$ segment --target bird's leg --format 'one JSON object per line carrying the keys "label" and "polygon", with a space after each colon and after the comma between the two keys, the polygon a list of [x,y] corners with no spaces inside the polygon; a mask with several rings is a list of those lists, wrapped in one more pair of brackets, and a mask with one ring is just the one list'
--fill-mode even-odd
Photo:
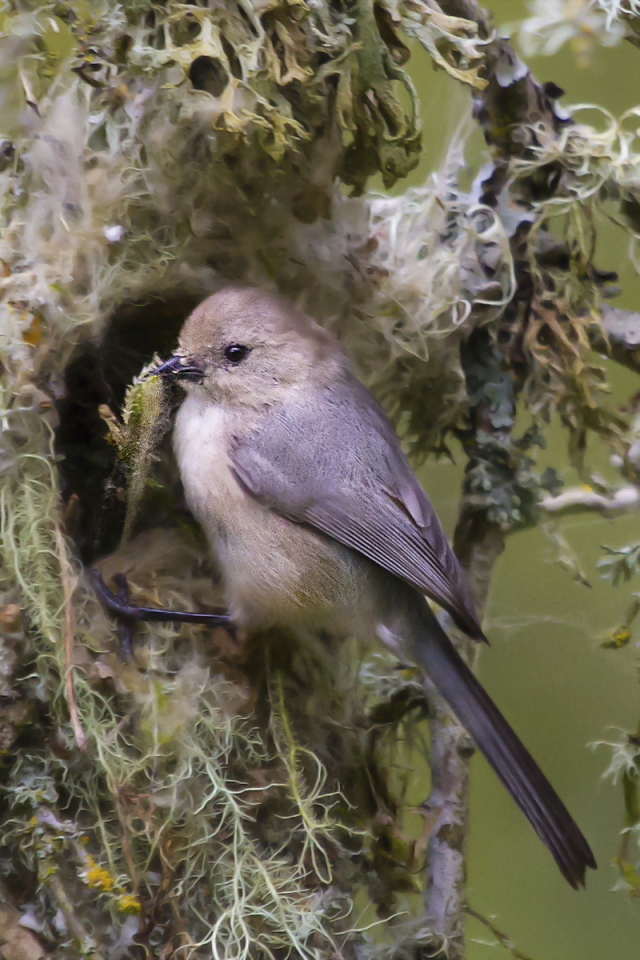
{"label": "bird's leg", "polygon": [[130,657],[132,652],[133,631],[137,622],[166,622],[200,624],[211,626],[223,626],[229,628],[233,626],[230,616],[226,613],[215,614],[181,611],[174,611],[162,608],[140,606],[130,603],[127,581],[124,574],[116,574],[113,579],[117,589],[115,593],[107,587],[101,574],[95,569],[90,569],[89,574],[95,590],[104,607],[114,616],[118,623],[120,640],[125,656]]}

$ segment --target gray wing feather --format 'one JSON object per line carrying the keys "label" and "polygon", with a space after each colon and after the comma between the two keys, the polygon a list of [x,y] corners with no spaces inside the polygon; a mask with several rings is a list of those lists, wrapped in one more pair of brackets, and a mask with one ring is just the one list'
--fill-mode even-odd
{"label": "gray wing feather", "polygon": [[230,454],[237,481],[259,502],[292,521],[310,525],[360,553],[429,596],[449,612],[459,627],[475,638],[484,639],[466,580],[429,500],[415,478],[399,446],[398,438],[380,407],[360,382],[346,374],[344,380],[297,402],[271,407],[251,434],[234,438]]}

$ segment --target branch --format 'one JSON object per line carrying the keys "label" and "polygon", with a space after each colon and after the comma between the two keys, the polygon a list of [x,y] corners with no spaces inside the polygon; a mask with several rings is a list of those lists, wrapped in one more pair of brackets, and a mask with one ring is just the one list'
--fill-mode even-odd
{"label": "branch", "polygon": [[577,513],[590,510],[621,513],[637,510],[640,506],[640,488],[632,483],[616,489],[608,495],[603,494],[588,486],[572,487],[555,496],[550,495],[541,499],[539,505],[544,511],[558,515]]}
{"label": "branch", "polygon": [[[461,960],[464,956],[464,894],[466,882],[466,840],[468,827],[469,761],[475,750],[470,737],[451,712],[443,699],[431,690],[429,722],[431,747],[431,792],[421,807],[434,819],[427,848],[426,911],[430,925],[441,941],[437,944],[435,957],[446,956],[450,960]],[[484,608],[494,565],[504,546],[504,538],[498,528],[486,525],[482,534],[467,540],[467,556],[463,559],[480,613]],[[458,649],[468,659],[472,659],[474,643],[454,629],[448,617],[446,627]]]}
{"label": "branch", "polygon": [[[34,820],[41,829],[36,839],[37,865],[38,878],[42,886],[49,890],[64,920],[68,931],[76,942],[83,956],[89,956],[94,960],[103,960],[103,955],[97,943],[79,915],[83,905],[77,903],[75,897],[67,889],[60,874],[61,862],[62,858],[56,858],[57,849],[54,838],[64,831],[64,824],[45,806],[39,808]],[[54,834],[49,832],[53,826]]]}
{"label": "branch", "polygon": [[640,313],[607,306],[601,310],[601,319],[606,337],[597,329],[590,330],[590,339],[592,348],[601,353],[606,353],[611,359],[636,373],[640,373]]}
{"label": "branch", "polygon": [[556,106],[555,99],[562,91],[553,83],[540,84],[516,53],[510,43],[493,31],[489,13],[473,0],[440,0],[440,6],[447,15],[462,17],[477,24],[479,37],[489,40],[484,47],[484,75],[488,83],[483,91],[474,93],[474,115],[482,127],[488,144],[494,148],[495,158],[507,161],[512,157],[526,155],[533,142],[533,120],[539,130],[543,126],[545,136],[557,134],[570,120],[566,112]]}
{"label": "branch", "polygon": [[[519,502],[517,454],[511,446],[511,429],[515,412],[517,393],[525,379],[514,358],[522,353],[514,342],[534,295],[527,238],[533,214],[534,187],[525,177],[517,180],[517,195],[511,192],[507,202],[520,206],[525,216],[517,218],[510,240],[517,282],[516,292],[499,323],[495,340],[482,327],[473,332],[463,351],[463,362],[471,404],[470,427],[462,437],[468,459],[464,493],[453,546],[467,572],[480,612],[484,608],[495,561],[504,548],[504,537],[509,528],[517,525],[517,508],[498,520],[498,511],[485,492],[474,496],[474,476],[483,474],[503,486],[513,505]],[[428,847],[426,898],[426,913],[435,935],[440,938],[431,955],[457,960],[464,959],[465,850],[468,822],[469,759],[473,751],[469,737],[439,697],[433,695],[430,725],[432,790],[423,806],[437,814]],[[482,202],[498,208],[503,191],[508,188],[510,159],[526,155],[535,144],[532,119],[548,138],[556,137],[569,118],[554,105],[558,90],[553,84],[540,85],[506,40],[494,34],[487,13],[473,0],[441,0],[440,6],[448,15],[463,17],[477,23],[479,36],[488,41],[483,48],[486,88],[474,94],[474,113],[493,152],[493,171],[484,179]],[[462,655],[471,658],[471,641],[451,632]]]}

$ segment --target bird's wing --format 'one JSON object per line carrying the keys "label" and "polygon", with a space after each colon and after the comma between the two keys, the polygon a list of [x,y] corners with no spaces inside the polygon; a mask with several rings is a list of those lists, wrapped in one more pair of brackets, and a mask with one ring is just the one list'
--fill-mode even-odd
{"label": "bird's wing", "polygon": [[260,503],[294,522],[306,523],[360,553],[430,597],[450,613],[456,624],[473,638],[484,639],[468,584],[429,500],[413,474],[401,450],[398,438],[382,411],[365,387],[352,376],[299,402],[271,406],[252,433],[235,437],[229,450],[235,477],[244,489]]}

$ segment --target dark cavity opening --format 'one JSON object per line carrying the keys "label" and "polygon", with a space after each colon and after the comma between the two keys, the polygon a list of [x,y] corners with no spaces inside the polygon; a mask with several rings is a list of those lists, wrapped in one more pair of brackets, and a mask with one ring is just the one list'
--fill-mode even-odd
{"label": "dark cavity opening", "polygon": [[[151,295],[138,301],[125,302],[114,311],[101,337],[78,346],[65,372],[64,396],[57,404],[59,420],[55,440],[68,532],[74,540],[83,563],[89,564],[116,548],[121,538],[126,506],[125,478],[117,462],[115,449],[108,437],[108,429],[102,412],[119,417],[127,388],[133,379],[155,354],[166,358],[175,347],[180,329],[187,316],[209,291],[195,293],[178,291],[162,297]],[[167,498],[166,492],[152,491],[145,498],[139,520],[140,529],[162,522]],[[175,484],[175,503],[180,501],[179,484],[171,461],[167,456],[168,484]]]}
{"label": "dark cavity opening", "polygon": [[215,97],[220,97],[228,82],[228,75],[222,63],[216,58],[202,55],[196,58],[192,63],[189,69],[189,79],[195,89],[204,91]]}

